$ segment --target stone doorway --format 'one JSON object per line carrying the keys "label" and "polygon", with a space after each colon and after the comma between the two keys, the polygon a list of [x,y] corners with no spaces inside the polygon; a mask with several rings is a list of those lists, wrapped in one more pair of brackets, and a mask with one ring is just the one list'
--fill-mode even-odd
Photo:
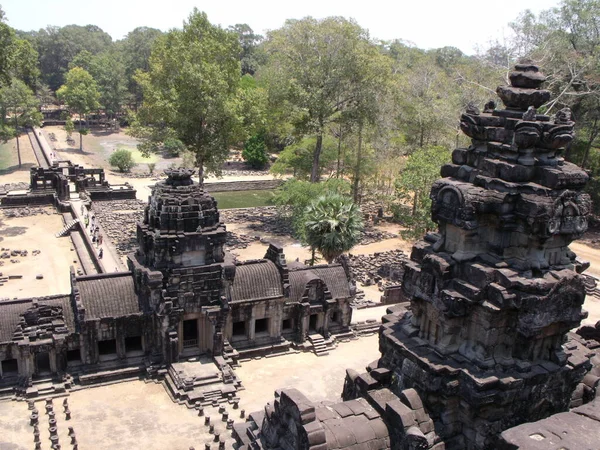
{"label": "stone doorway", "polygon": [[36,375],[40,376],[47,375],[51,374],[50,357],[49,352],[41,352],[36,354],[35,358],[36,366]]}
{"label": "stone doorway", "polygon": [[183,320],[183,348],[189,348],[198,347],[198,319],[192,319],[188,320]]}
{"label": "stone doorway", "polygon": [[309,320],[309,331],[317,331],[317,328],[318,314],[311,314]]}

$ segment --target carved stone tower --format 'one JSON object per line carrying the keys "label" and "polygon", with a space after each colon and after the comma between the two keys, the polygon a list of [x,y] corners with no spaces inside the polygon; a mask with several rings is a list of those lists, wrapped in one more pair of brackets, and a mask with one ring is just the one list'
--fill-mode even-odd
{"label": "carved stone tower", "polygon": [[429,234],[415,244],[404,277],[404,288],[411,301],[411,308],[385,317],[380,344],[383,356],[380,364],[397,372],[397,389],[416,388],[435,422],[437,432],[449,448],[494,448],[495,439],[502,430],[526,421],[533,421],[568,408],[571,394],[589,366],[587,359],[571,357],[574,344],[567,342],[569,330],[579,325],[586,314],[582,309],[585,293],[580,273],[588,267],[567,247],[586,230],[591,198],[582,191],[589,177],[584,171],[560,157],[561,151],[573,138],[573,122],[568,109],[557,112],[553,118],[535,111],[550,99],[550,92],[539,87],[546,80],[535,65],[519,64],[510,75],[511,86],[500,86],[497,92],[507,109],[497,109],[493,101],[481,112],[471,105],[461,117],[461,130],[473,140],[469,148],[454,150],[451,163],[442,167],[442,177],[431,187],[432,217],[439,226],[439,232]]}
{"label": "carved stone tower", "polygon": [[185,169],[165,170],[168,178],[155,185],[144,213],[144,222],[137,225],[138,251],[129,257],[129,266],[134,273],[135,289],[144,300],[145,308],[154,311],[160,324],[160,352],[170,362],[176,361],[181,353],[190,354],[207,352],[216,355],[222,352],[223,342],[222,325],[227,312],[226,296],[228,283],[232,281],[235,271],[225,269],[233,266],[226,256],[223,248],[226,238],[225,226],[220,222],[216,201],[197,183],[192,180],[193,170]]}

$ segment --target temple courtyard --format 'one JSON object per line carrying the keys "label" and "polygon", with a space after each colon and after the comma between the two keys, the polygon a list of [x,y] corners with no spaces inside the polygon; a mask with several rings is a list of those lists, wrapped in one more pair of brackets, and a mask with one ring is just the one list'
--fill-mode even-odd
{"label": "temple courtyard", "polygon": [[[209,434],[204,417],[198,417],[196,410],[173,402],[161,384],[135,380],[69,392],[68,403],[72,415],[70,420],[65,420],[61,396],[53,401],[56,416],[59,441],[65,448],[70,441],[68,426],[73,428],[79,448],[86,449],[175,450],[204,449],[205,443],[211,443],[216,450],[218,444],[214,443],[214,435]],[[340,345],[327,356],[319,357],[311,353],[302,353],[270,358],[263,358],[244,362],[236,371],[246,389],[236,393],[240,399],[239,409],[234,410],[231,405],[227,405],[230,416],[236,422],[245,420],[240,418],[240,411],[244,409],[246,414],[263,408],[266,401],[273,398],[274,389],[281,387],[294,387],[306,393],[312,400],[336,402],[340,400],[346,367],[362,372],[367,364],[379,357],[377,335],[371,335]],[[30,411],[26,402],[0,401],[0,450],[23,450],[33,448],[34,444],[33,428],[29,424]],[[234,448],[230,430],[226,430],[217,408],[207,407],[205,411],[222,439],[226,439],[226,448]],[[44,414],[45,402],[38,400],[35,404],[40,413],[39,429],[42,448],[50,448],[48,425],[48,416]]]}

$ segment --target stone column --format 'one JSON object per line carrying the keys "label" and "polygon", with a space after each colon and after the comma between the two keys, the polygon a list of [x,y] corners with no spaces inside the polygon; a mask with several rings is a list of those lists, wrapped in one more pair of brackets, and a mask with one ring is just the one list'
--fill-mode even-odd
{"label": "stone column", "polygon": [[57,354],[56,347],[50,349],[49,354],[49,361],[50,369],[51,373],[57,373]]}
{"label": "stone column", "polygon": [[308,334],[309,324],[310,308],[310,304],[306,303],[300,305],[299,313],[297,318],[299,327],[299,331],[298,342],[303,343],[306,339]]}
{"label": "stone column", "polygon": [[328,307],[324,307],[323,317],[323,321],[322,331],[324,338],[328,338],[329,336],[329,329],[330,315],[330,311]]}
{"label": "stone column", "polygon": [[247,321],[248,325],[247,336],[249,340],[254,340],[255,338],[255,322],[256,320],[253,311],[251,318]]}

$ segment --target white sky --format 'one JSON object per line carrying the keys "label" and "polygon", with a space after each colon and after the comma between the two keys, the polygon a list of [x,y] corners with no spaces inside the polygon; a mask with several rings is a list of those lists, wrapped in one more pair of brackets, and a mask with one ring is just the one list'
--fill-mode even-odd
{"label": "white sky", "polygon": [[96,24],[115,39],[120,39],[137,26],[147,26],[164,30],[180,27],[194,7],[206,12],[210,21],[226,27],[238,23],[247,23],[256,32],[263,33],[267,30],[281,27],[286,19],[292,18],[299,19],[310,15],[319,18],[335,15],[354,18],[363,27],[369,29],[372,37],[388,40],[397,38],[412,42],[421,48],[435,48],[454,45],[470,55],[478,45],[485,46],[492,39],[502,39],[507,32],[507,25],[526,9],[538,12],[557,5],[559,0],[504,0],[498,3],[487,0],[423,0],[419,1],[393,0],[281,0],[277,1],[259,0],[173,0],[169,1],[137,0],[0,0],[2,6],[12,27],[23,30],[37,30],[48,25],[63,26],[69,24]]}

